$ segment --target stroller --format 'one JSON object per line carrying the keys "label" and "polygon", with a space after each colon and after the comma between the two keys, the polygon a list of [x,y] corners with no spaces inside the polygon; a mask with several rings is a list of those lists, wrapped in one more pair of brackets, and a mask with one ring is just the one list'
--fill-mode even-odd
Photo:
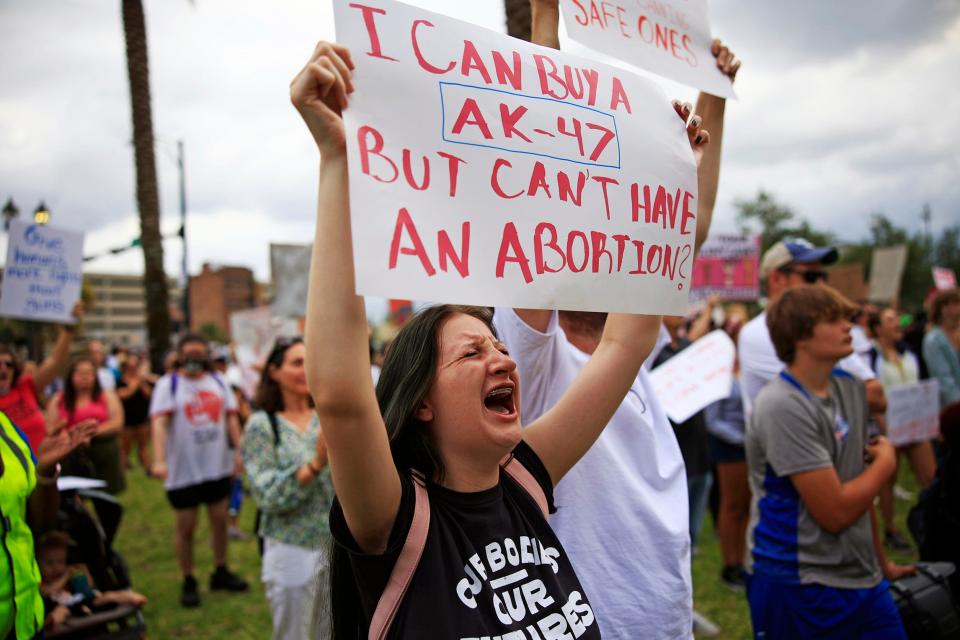
{"label": "stroller", "polygon": [[[123,513],[123,507],[114,497],[104,492],[90,489],[61,491],[58,518],[58,528],[70,536],[76,544],[68,553],[68,564],[85,564],[98,589],[105,591],[131,588],[128,566],[120,554],[112,547]],[[45,638],[63,640],[91,639],[102,640],[139,640],[146,637],[146,625],[138,607],[122,604],[96,611],[89,615],[72,617],[54,631],[47,631]],[[92,513],[87,503],[93,506]]]}

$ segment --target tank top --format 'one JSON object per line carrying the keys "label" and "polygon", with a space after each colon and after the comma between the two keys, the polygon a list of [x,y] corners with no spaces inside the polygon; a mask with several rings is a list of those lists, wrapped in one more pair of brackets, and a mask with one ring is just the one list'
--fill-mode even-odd
{"label": "tank top", "polygon": [[81,422],[91,418],[97,421],[98,424],[105,422],[109,419],[109,411],[107,406],[105,393],[101,393],[99,397],[83,405],[75,406],[72,412],[68,412],[65,403],[63,396],[61,396],[59,407],[59,418],[67,420],[66,428],[69,429]]}

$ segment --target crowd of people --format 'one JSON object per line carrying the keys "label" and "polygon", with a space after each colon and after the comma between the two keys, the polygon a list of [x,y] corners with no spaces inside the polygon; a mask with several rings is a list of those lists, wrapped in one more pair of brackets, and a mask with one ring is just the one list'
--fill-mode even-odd
{"label": "crowd of people", "polygon": [[[45,361],[25,363],[14,348],[0,345],[0,503],[10,571],[0,578],[0,638],[32,638],[85,615],[122,604],[140,607],[148,600],[128,586],[99,585],[75,556],[75,541],[58,525],[60,473],[98,479],[109,494],[122,494],[133,448],[141,468],[162,483],[171,509],[182,607],[202,606],[193,549],[200,507],[206,507],[214,560],[208,590],[247,592],[248,580],[229,569],[228,552],[245,486],[256,503],[264,585],[275,638],[688,638],[713,626],[694,610],[691,566],[711,501],[723,564],[717,581],[745,594],[757,638],[906,638],[889,584],[915,571],[888,560],[885,550],[911,548],[893,516],[898,460],[905,457],[924,496],[957,483],[956,433],[960,402],[960,290],[940,291],[929,303],[929,322],[912,341],[905,336],[902,310],[852,303],[830,287],[825,269],[839,253],[795,237],[772,244],[759,263],[767,309],[750,319],[747,305],[712,299],[689,317],[439,305],[407,317],[380,359],[371,345],[363,299],[355,295],[343,112],[354,87],[352,54],[342,45],[321,43],[291,85],[291,97],[315,141],[322,161],[304,337],[279,338],[265,359],[256,393],[248,398],[226,373],[229,356],[195,333],[182,336],[164,371],[154,375],[141,354],[108,355],[101,341],[85,341],[85,353],[70,358],[77,330],[63,325]],[[651,382],[651,371],[717,328],[737,344],[730,394],[677,424],[669,420]],[[675,102],[698,167],[697,251],[708,236],[719,178],[725,100],[701,93],[695,105]],[[885,436],[886,392],[927,378],[938,380],[942,436],[894,447]],[[924,559],[958,561],[950,520],[936,517],[960,505],[931,506],[929,497],[919,548]],[[534,43],[559,48],[556,0],[532,0]],[[733,81],[741,64],[726,45],[714,42],[716,66]],[[82,327],[83,306],[73,311]]]}

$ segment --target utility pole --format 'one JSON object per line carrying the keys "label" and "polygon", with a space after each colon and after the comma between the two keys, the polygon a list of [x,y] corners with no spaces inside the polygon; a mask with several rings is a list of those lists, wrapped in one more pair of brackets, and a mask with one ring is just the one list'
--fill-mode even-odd
{"label": "utility pole", "polygon": [[186,199],[185,184],[184,151],[183,141],[178,139],[177,146],[178,154],[177,159],[179,178],[179,193],[180,219],[181,223],[179,232],[182,242],[182,261],[181,268],[183,281],[182,292],[182,310],[186,332],[190,332],[190,312],[188,258],[188,253],[186,229]]}

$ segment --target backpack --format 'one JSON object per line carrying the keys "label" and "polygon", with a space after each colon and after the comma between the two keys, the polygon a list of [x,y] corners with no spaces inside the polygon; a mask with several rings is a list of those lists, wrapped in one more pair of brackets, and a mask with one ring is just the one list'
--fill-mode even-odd
{"label": "backpack", "polygon": [[[380,597],[372,618],[367,640],[384,640],[387,635],[420,560],[426,541],[429,528],[430,516],[429,499],[423,474],[413,470],[412,476],[415,493],[414,515],[406,539],[383,592]],[[502,469],[534,500],[547,520],[549,516],[547,499],[540,485],[528,470],[511,454],[501,464]]]}
{"label": "backpack", "polygon": [[[264,539],[259,533],[259,528],[262,516],[262,511],[258,505],[255,515],[253,527],[253,533],[257,536],[259,553],[262,558],[264,551]],[[266,412],[270,423],[273,436],[273,443],[275,452],[280,443],[280,436],[278,422],[276,413],[272,412]]]}

